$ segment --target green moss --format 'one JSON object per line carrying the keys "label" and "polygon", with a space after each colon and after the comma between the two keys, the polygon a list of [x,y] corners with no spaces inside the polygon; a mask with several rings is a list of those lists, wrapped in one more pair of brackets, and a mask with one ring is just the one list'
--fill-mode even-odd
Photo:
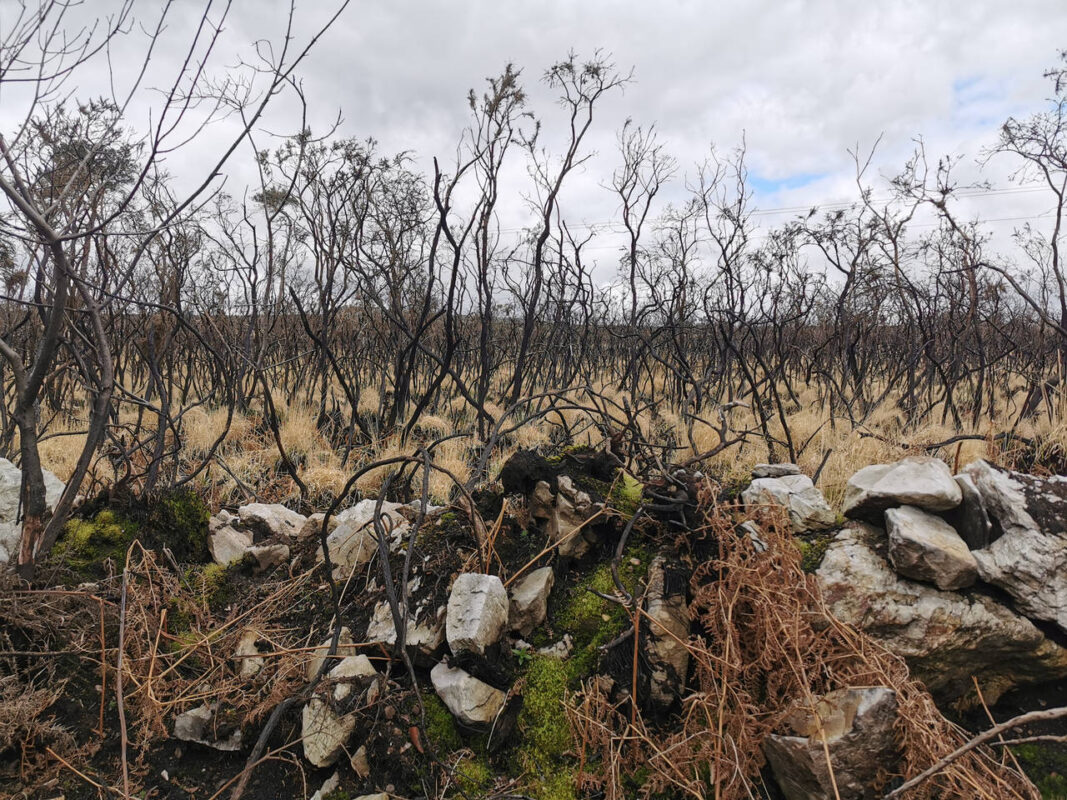
{"label": "green moss", "polygon": [[235,600],[236,591],[231,582],[233,575],[230,571],[237,568],[237,564],[225,567],[215,563],[210,563],[189,568],[185,572],[186,580],[196,593],[208,606],[211,610],[218,611]]}
{"label": "green moss", "polygon": [[539,800],[572,800],[576,798],[574,769],[569,762],[574,750],[574,744],[568,719],[561,711],[561,704],[572,677],[572,661],[565,662],[550,656],[536,655],[530,660],[526,673],[522,707],[517,724],[518,741],[514,749],[517,769],[529,780],[526,791],[528,795]]}
{"label": "green moss", "polygon": [[533,797],[537,800],[576,800],[577,796],[575,787],[576,777],[573,770],[562,769],[553,773],[544,775],[539,781],[530,787]]}
{"label": "green moss", "polygon": [[423,699],[425,710],[426,733],[433,748],[438,751],[438,756],[454,751],[462,747],[463,743],[457,729],[452,715],[438,697],[433,694],[424,694]]}
{"label": "green moss", "polygon": [[105,509],[99,512],[91,519],[71,519],[66,524],[59,542],[54,549],[55,554],[77,572],[87,575],[102,574],[104,561],[110,558],[121,568],[127,549],[137,536],[139,526],[115,511]]}
{"label": "green moss", "polygon": [[1044,800],[1067,800],[1067,751],[1061,746],[1055,743],[1034,743],[1019,744],[1012,749],[1020,764],[1038,788]]}
{"label": "green moss", "polygon": [[560,713],[560,705],[567,689],[570,676],[568,666],[562,661],[551,656],[535,655],[530,661],[525,677],[526,681],[523,696],[523,704],[518,723],[524,747],[538,764],[546,765],[556,761],[572,747],[571,730],[565,714]]}
{"label": "green moss", "polygon": [[[592,674],[596,667],[599,659],[599,647],[614,638],[629,622],[627,611],[618,603],[605,600],[593,592],[614,596],[617,592],[609,564],[603,564],[572,589],[569,598],[553,620],[553,627],[572,636],[574,648],[569,664],[573,682]],[[647,552],[638,545],[632,545],[626,552],[620,566],[620,578],[628,591],[634,592],[647,572],[649,557]],[[639,564],[631,563],[634,558]]]}
{"label": "green moss", "polygon": [[191,489],[177,489],[150,499],[143,507],[144,511],[139,520],[144,536],[145,546],[155,548],[168,547],[179,562],[203,562],[209,560],[208,537],[209,510],[200,496]]}
{"label": "green moss", "polygon": [[834,538],[835,532],[829,532],[820,532],[797,538],[795,542],[801,553],[802,559],[801,565],[803,570],[808,573],[815,573],[822,561],[827,549]]}
{"label": "green moss", "polygon": [[469,797],[480,797],[491,788],[493,781],[493,773],[487,761],[483,759],[465,758],[459,761],[456,766],[456,780],[460,791]]}
{"label": "green moss", "polygon": [[612,508],[629,517],[635,513],[641,501],[644,487],[642,483],[627,473],[623,473],[615,483],[610,496]]}

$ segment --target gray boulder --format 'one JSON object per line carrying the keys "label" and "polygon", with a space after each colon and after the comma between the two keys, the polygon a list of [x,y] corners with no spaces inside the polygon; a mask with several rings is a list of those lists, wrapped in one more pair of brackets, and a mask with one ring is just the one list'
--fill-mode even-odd
{"label": "gray boulder", "polygon": [[242,526],[253,533],[257,539],[279,537],[291,538],[297,536],[306,522],[306,517],[280,504],[271,504],[253,503],[238,508],[238,517]]}
{"label": "gray boulder", "polygon": [[779,786],[788,800],[828,800],[835,797],[835,789],[840,800],[870,800],[881,797],[883,793],[878,781],[879,773],[893,772],[900,758],[894,730],[897,713],[896,692],[886,687],[837,689],[817,699],[814,708],[799,708],[791,720],[795,735],[769,735],[764,742],[763,749]]}
{"label": "gray boulder", "polygon": [[506,694],[461,670],[442,662],[436,665],[430,672],[431,681],[437,694],[452,714],[464,724],[486,727],[491,725],[503,707],[506,700]]}
{"label": "gray boulder", "polygon": [[[333,574],[334,580],[347,580],[354,570],[368,563],[377,551],[377,539],[376,528],[373,522],[377,501],[373,499],[365,499],[337,516],[337,524],[328,535],[327,544],[331,560],[334,566]],[[388,539],[389,550],[395,551],[408,531],[408,522],[399,510],[404,507],[398,503],[382,502],[383,529]],[[324,560],[320,549],[317,557],[320,562]]]}
{"label": "gray boulder", "polygon": [[942,519],[913,506],[905,506],[887,510],[885,514],[889,545],[888,556],[898,575],[933,584],[943,590],[956,590],[972,585],[977,579],[977,564],[966,544],[952,526]]}
{"label": "gray boulder", "polygon": [[742,500],[747,506],[777,505],[787,509],[793,529],[797,533],[804,533],[810,531],[831,529],[836,523],[836,515],[821,492],[808,476],[796,474],[777,477],[756,478],[742,493]]}
{"label": "gray boulder", "polygon": [[[22,473],[14,464],[6,459],[0,458],[0,564],[16,560],[21,536],[21,524],[19,517]],[[43,469],[47,508],[51,513],[66,486],[52,473]]]}
{"label": "gray boulder", "polygon": [[900,577],[891,569],[886,556],[886,535],[879,529],[858,521],[841,531],[831,542],[816,575],[826,604],[836,618],[865,632],[908,661],[914,675],[924,681],[928,689],[943,700],[954,700],[973,691],[972,675],[978,678],[986,700],[992,703],[1013,686],[1046,682],[1067,676],[1067,650],[1047,638],[1032,622],[982,594],[949,592]]}
{"label": "gray boulder", "polygon": [[554,585],[555,576],[552,568],[546,566],[533,571],[522,578],[510,593],[508,628],[517,631],[523,636],[527,636],[546,619],[548,598]]}
{"label": "gray boulder", "polygon": [[999,468],[985,461],[977,461],[967,466],[963,472],[974,482],[991,522],[990,542],[984,547],[974,551],[980,577],[985,581],[1004,590],[1012,597],[1016,607],[1030,618],[1052,622],[1067,632],[1067,478],[1060,476],[1041,478]]}
{"label": "gray boulder", "polygon": [[509,602],[506,590],[498,577],[477,573],[462,573],[455,580],[448,600],[446,618],[446,636],[452,653],[469,652],[484,655],[487,648],[497,643],[504,634],[508,624]]}
{"label": "gray boulder", "polygon": [[778,478],[790,475],[797,475],[801,474],[800,468],[796,464],[788,463],[780,463],[778,464],[758,464],[753,467],[751,473],[752,479],[769,478]]}
{"label": "gray boulder", "polygon": [[842,508],[843,515],[852,518],[878,520],[886,509],[903,505],[910,505],[932,511],[947,511],[960,505],[962,494],[947,465],[939,459],[922,456],[912,456],[891,464],[869,466],[858,471],[847,482]]}

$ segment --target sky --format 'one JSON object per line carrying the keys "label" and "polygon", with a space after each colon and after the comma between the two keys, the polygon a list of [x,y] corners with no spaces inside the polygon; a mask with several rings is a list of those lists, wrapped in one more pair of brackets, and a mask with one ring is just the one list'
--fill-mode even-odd
{"label": "sky", "polygon": [[[929,156],[958,155],[961,181],[984,179],[1008,188],[1013,163],[997,157],[980,169],[978,161],[1009,116],[1023,117],[1043,108],[1051,89],[1042,74],[1067,46],[1067,4],[1061,0],[966,0],[857,2],[804,0],[608,2],[604,0],[516,2],[405,0],[372,3],[353,0],[297,70],[313,131],[323,132],[340,116],[337,135],[377,139],[383,153],[411,151],[417,167],[428,170],[435,155],[447,169],[468,119],[467,92],[512,63],[521,69],[530,109],[542,120],[550,149],[564,119],[541,77],[549,66],[574,50],[582,59],[600,50],[634,79],[624,90],[604,99],[586,146],[593,156],[565,191],[564,208],[574,222],[592,225],[617,219],[618,203],[606,186],[618,161],[616,134],[625,119],[656,128],[663,146],[679,163],[679,175],[662,202],[680,199],[685,179],[714,147],[726,153],[744,142],[759,223],[765,226],[787,221],[797,208],[855,199],[855,166],[849,151],[867,153],[878,142],[870,173],[872,181],[896,173],[921,136]],[[208,73],[220,77],[254,56],[252,41],[282,41],[289,3],[278,0],[234,0]],[[176,0],[148,71],[130,108],[131,125],[146,125],[159,96],[144,89],[161,86],[178,67],[201,4],[192,0]],[[78,97],[132,84],[147,38],[136,29],[113,48],[110,61],[87,65],[68,86]],[[1027,219],[1040,220],[1052,201],[1042,192],[1011,192],[971,197],[963,202],[965,212],[993,220],[990,229],[1000,237]],[[206,128],[194,142],[168,157],[168,169],[191,185],[233,135],[233,119]],[[257,132],[256,145],[267,148],[300,126],[292,96],[278,98]],[[301,45],[337,8],[335,0],[298,0],[293,37]],[[523,199],[530,181],[516,164],[500,219],[506,230],[528,221]],[[241,148],[227,166],[227,190],[238,195],[255,176],[249,148]],[[7,129],[18,117],[17,91],[0,89],[0,125]],[[90,0],[70,14],[73,21],[109,13],[115,1]],[[143,26],[158,17],[159,2],[139,2],[133,11]],[[12,22],[17,0],[0,0],[0,35]],[[610,239],[601,252],[610,259]]]}

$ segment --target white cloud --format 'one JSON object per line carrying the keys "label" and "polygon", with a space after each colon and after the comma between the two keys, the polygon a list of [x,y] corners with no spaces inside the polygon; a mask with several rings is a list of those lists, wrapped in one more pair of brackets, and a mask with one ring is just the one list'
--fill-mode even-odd
{"label": "white cloud", "polygon": [[[413,150],[426,170],[434,154],[450,165],[467,113],[465,94],[512,61],[523,69],[532,104],[550,131],[560,118],[549,91],[537,81],[545,68],[573,48],[584,56],[601,47],[623,68],[635,67],[635,83],[605,102],[588,145],[600,153],[570,187],[565,205],[580,221],[593,222],[611,217],[616,201],[602,188],[614,165],[615,132],[625,118],[657,126],[668,148],[685,168],[704,159],[711,141],[727,151],[746,139],[750,169],[766,183],[758,201],[763,208],[842,200],[853,191],[850,148],[868,148],[882,136],[874,169],[892,174],[913,149],[913,137],[923,136],[930,155],[962,154],[961,175],[975,177],[973,161],[1007,115],[1024,115],[1041,107],[1048,88],[1040,75],[1067,43],[1067,2],[1050,0],[859,3],[774,0],[711,3],[682,0],[619,3],[602,0],[514,3],[495,0],[394,0],[388,3],[353,2],[300,71],[315,128],[322,131],[341,110],[343,135],[377,138],[385,151]],[[234,5],[215,69],[250,54],[248,43],[256,38],[278,39],[288,5],[281,0],[239,0]],[[1036,206],[1033,196],[1001,195],[973,202],[976,211],[995,218],[1031,212]],[[176,173],[202,163],[233,126],[218,126],[171,167]],[[298,17],[298,38],[307,36],[330,12],[327,0],[305,1]],[[279,103],[264,123],[271,131],[285,134],[297,126],[293,102]],[[252,176],[243,154],[231,167],[231,191]],[[161,48],[155,70],[161,76],[174,68],[178,51]],[[82,92],[100,92],[106,72],[99,68],[86,73]],[[168,35],[178,40],[196,18],[178,14]],[[515,200],[505,211],[508,225],[521,221],[521,202]],[[988,175],[1004,181],[1007,165],[995,162]],[[14,1],[0,0],[0,28]],[[801,186],[793,185],[797,176],[820,176]],[[93,0],[91,11],[103,14],[105,2]],[[154,8],[145,2],[139,12],[150,17]],[[7,110],[0,117],[6,127],[12,118]],[[182,14],[193,4],[178,3]]]}

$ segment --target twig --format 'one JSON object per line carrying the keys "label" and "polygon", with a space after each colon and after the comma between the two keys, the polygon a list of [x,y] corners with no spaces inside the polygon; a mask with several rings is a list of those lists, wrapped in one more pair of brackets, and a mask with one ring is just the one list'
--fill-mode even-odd
{"label": "twig", "polygon": [[1067,706],[1050,709],[1030,712],[1019,715],[997,725],[974,737],[921,773],[884,796],[884,800],[891,800],[932,777],[957,759],[995,738],[1005,731],[1023,725],[1067,717]]}

